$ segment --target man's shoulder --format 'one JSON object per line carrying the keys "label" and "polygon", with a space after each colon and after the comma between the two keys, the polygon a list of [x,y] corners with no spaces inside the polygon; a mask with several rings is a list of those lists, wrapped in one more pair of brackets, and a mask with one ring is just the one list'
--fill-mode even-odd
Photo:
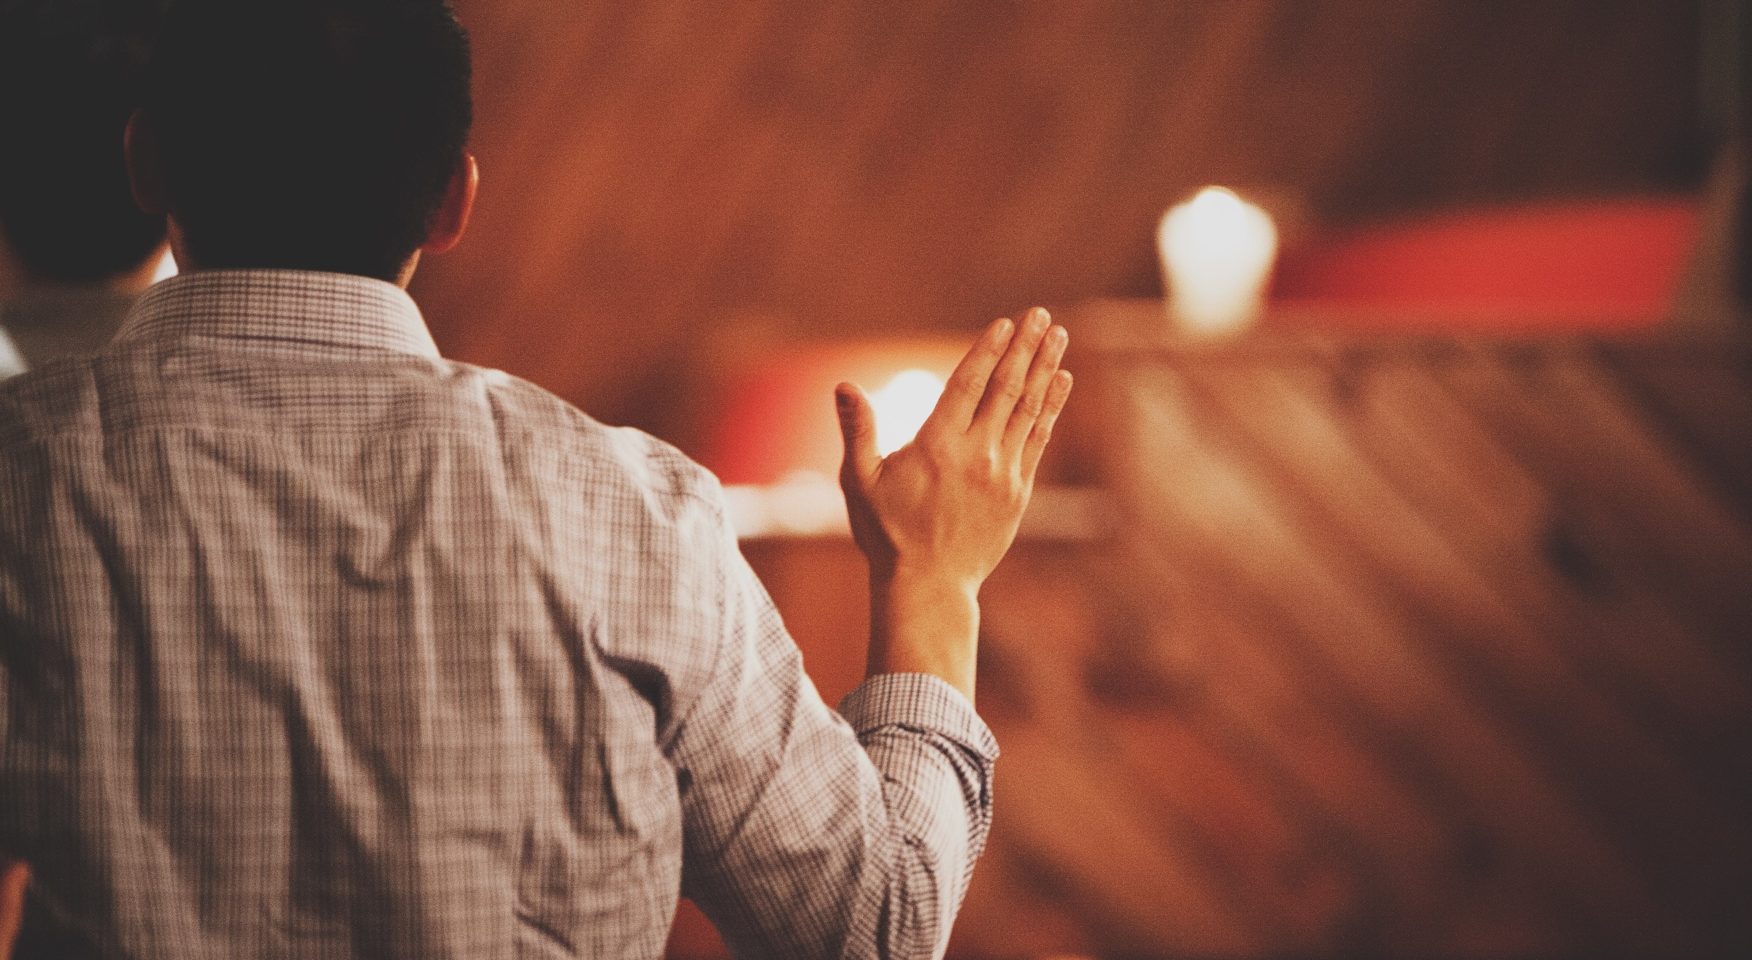
{"label": "man's shoulder", "polygon": [[12,375],[0,375],[0,444],[20,439],[77,406],[89,384],[88,357],[60,358]]}
{"label": "man's shoulder", "polygon": [[552,459],[598,483],[619,484],[644,495],[717,505],[722,499],[718,478],[674,446],[637,428],[606,425],[578,407],[538,385],[501,371],[449,360],[458,375],[481,379],[492,414],[507,443],[530,454]]}

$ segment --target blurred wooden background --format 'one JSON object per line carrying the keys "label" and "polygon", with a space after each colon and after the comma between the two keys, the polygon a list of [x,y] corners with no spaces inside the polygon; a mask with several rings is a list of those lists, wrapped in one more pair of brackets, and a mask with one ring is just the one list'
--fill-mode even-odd
{"label": "blurred wooden background", "polygon": [[[483,199],[468,243],[423,268],[415,289],[446,352],[532,378],[607,420],[647,427],[700,453],[714,402],[691,387],[745,345],[953,333],[1039,301],[1072,324],[1079,393],[1049,468],[1054,479],[1101,485],[1112,501],[1117,535],[1093,542],[1025,541],[988,586],[980,705],[1002,741],[996,829],[954,941],[954,956],[1723,956],[1752,950],[1752,380],[1745,336],[1487,339],[1421,334],[1270,334],[1210,348],[1163,340],[1152,237],[1161,210],[1209,182],[1238,186],[1270,206],[1291,245],[1347,226],[1489,204],[1618,196],[1699,196],[1715,143],[1700,73],[1710,0],[957,0],[953,2],[460,0],[477,45]],[[861,568],[848,542],[798,538],[747,543],[830,701],[857,682],[863,639]],[[676,957],[716,957],[720,948],[691,916],[673,944]]]}
{"label": "blurred wooden background", "polygon": [[[1041,958],[1062,950],[1104,956],[1737,956],[1752,948],[1752,751],[1752,384],[1752,344],[1560,338],[1510,342],[1439,337],[1297,335],[1210,346],[1183,344],[1088,350],[1075,430],[1115,422],[1099,452],[1101,483],[1114,495],[1114,536],[1094,543],[1023,542],[986,590],[980,707],[1003,744],[995,832],[957,933],[955,956]],[[808,665],[829,697],[858,680],[858,559],[848,542],[764,540],[747,548],[805,646]],[[1161,342],[1159,302],[1091,304],[1070,318],[1084,328],[1129,330],[1124,342]],[[711,941],[686,929],[680,955],[710,956]]]}
{"label": "blurred wooden background", "polygon": [[461,0],[456,4],[476,43],[482,200],[464,248],[423,268],[415,289],[446,352],[525,375],[608,419],[669,432],[683,423],[665,405],[678,361],[710,362],[716,342],[760,328],[780,338],[969,329],[1021,307],[1157,292],[1154,227],[1163,210],[1206,183],[1230,184],[1271,202],[1287,234],[1477,202],[1695,190],[1708,162],[1699,101],[1700,0],[737,0],[729,4],[680,0]]}

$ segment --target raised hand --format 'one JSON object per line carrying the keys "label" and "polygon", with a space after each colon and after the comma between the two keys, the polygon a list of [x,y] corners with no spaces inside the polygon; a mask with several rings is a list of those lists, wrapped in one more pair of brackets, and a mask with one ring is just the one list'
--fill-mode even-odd
{"label": "raised hand", "polygon": [[1063,327],[1052,325],[1046,310],[1035,308],[1017,325],[1006,319],[993,322],[958,365],[938,405],[913,442],[885,458],[877,454],[874,410],[861,389],[847,383],[836,390],[845,451],[841,480],[856,541],[870,562],[872,594],[871,672],[933,672],[972,695],[974,646],[968,632],[977,632],[977,590],[1010,547],[1032,492],[1038,465],[1073,383],[1070,373],[1059,369],[1069,337]]}

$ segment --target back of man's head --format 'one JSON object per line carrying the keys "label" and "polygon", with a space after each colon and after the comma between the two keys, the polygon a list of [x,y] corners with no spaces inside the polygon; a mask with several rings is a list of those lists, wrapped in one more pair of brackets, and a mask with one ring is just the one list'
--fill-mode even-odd
{"label": "back of man's head", "polygon": [[191,260],[204,268],[283,268],[352,273],[392,280],[427,239],[428,227],[464,154],[472,115],[468,41],[446,2],[426,0],[179,0],[168,10],[149,73],[141,134],[150,139],[165,201]]}
{"label": "back of man's head", "polygon": [[141,78],[156,5],[146,0],[9,0],[0,4],[0,231],[15,262],[31,280],[65,284],[96,283],[137,269],[162,246],[164,217],[143,214],[130,196],[122,146],[123,128],[139,101]]}

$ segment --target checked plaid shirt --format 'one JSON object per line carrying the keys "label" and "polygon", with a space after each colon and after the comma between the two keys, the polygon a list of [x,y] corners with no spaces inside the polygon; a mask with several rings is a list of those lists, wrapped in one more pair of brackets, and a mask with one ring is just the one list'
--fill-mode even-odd
{"label": "checked plaid shirt", "polygon": [[603,426],[536,387],[503,374],[441,359],[413,302],[397,287],[358,277],[286,271],[196,271],[153,287],[98,356],[52,364],[0,386],[0,852],[29,859],[36,870],[24,946],[136,959],[660,957],[679,893],[699,902],[741,957],[940,956],[988,827],[995,742],[964,696],[926,675],[877,676],[829,711],[804,673],[798,651],[738,550],[712,476],[646,434]]}

